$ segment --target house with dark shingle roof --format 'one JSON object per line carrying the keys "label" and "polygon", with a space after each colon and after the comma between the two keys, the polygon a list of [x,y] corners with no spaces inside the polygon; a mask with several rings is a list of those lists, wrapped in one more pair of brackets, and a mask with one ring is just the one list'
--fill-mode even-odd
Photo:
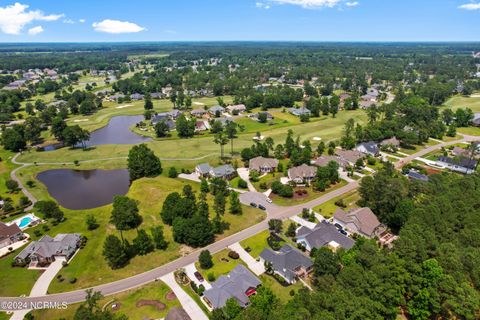
{"label": "house with dark shingle roof", "polygon": [[310,251],[314,248],[318,249],[323,247],[327,247],[333,250],[336,250],[341,247],[347,250],[351,248],[355,243],[355,241],[349,237],[340,233],[336,227],[332,224],[325,221],[319,223],[312,229],[302,226],[296,230],[296,242],[303,245],[306,249],[306,250]]}
{"label": "house with dark shingle roof", "polygon": [[67,260],[72,257],[79,247],[81,239],[81,235],[77,233],[73,234],[59,234],[53,238],[47,235],[43,236],[40,240],[31,242],[27,247],[18,254],[14,259],[18,262],[23,263],[29,260],[34,264],[38,263],[43,264],[54,262],[56,257],[65,257]]}
{"label": "house with dark shingle roof", "polygon": [[409,170],[408,174],[407,172],[407,177],[411,180],[418,180],[422,181],[427,182],[429,181],[429,177],[426,175],[420,173],[414,170]]}
{"label": "house with dark shingle roof", "polygon": [[437,165],[438,164],[447,168],[452,171],[467,174],[471,174],[475,172],[478,164],[478,160],[465,157],[458,157],[452,158],[444,156],[440,156],[437,161]]}
{"label": "house with dark shingle roof", "polygon": [[371,209],[367,207],[361,208],[353,209],[347,212],[339,208],[334,214],[333,222],[338,224],[348,231],[354,233],[361,235],[368,238],[373,238],[380,235],[386,231],[386,226],[381,223]]}
{"label": "house with dark shingle roof", "polygon": [[229,164],[222,165],[217,167],[212,167],[207,163],[202,163],[204,164],[200,164],[195,167],[195,172],[200,176],[206,178],[220,178],[229,179],[233,178],[236,174],[236,172],[234,168]]}
{"label": "house with dark shingle roof", "polygon": [[339,166],[339,167],[344,169],[350,166],[349,162],[344,159],[343,159],[338,156],[321,156],[311,162],[313,163],[312,164],[318,167],[324,167],[328,165],[330,161],[336,162]]}
{"label": "house with dark shingle roof", "polygon": [[16,223],[12,223],[11,225],[8,225],[2,222],[0,222],[0,248],[6,247],[10,245],[23,239],[23,233]]}
{"label": "house with dark shingle roof", "polygon": [[205,291],[203,300],[212,308],[215,309],[224,307],[228,299],[232,298],[242,307],[246,307],[250,302],[249,297],[256,294],[256,289],[261,285],[261,281],[243,265],[239,264],[228,274],[220,276],[217,280],[211,283],[212,288]]}
{"label": "house with dark shingle roof", "polygon": [[368,141],[370,142],[359,143],[361,144],[357,145],[355,149],[360,152],[366,155],[370,155],[375,157],[379,155],[380,153],[379,149],[376,142],[372,141]]}
{"label": "house with dark shingle roof", "polygon": [[208,109],[208,111],[211,115],[216,116],[217,116],[217,114],[221,115],[222,114],[225,112],[225,108],[219,105],[215,106],[214,106]]}
{"label": "house with dark shingle roof", "polygon": [[266,264],[270,264],[273,272],[281,276],[287,282],[291,284],[295,283],[299,277],[304,277],[313,271],[313,261],[298,250],[294,248],[289,244],[285,244],[278,252],[276,252],[266,247],[260,254],[260,261]]}

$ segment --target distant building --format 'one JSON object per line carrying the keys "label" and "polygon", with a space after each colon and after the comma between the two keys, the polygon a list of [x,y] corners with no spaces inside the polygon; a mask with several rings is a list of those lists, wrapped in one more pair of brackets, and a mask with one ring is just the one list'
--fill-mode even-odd
{"label": "distant building", "polygon": [[447,168],[452,171],[467,174],[471,174],[475,172],[478,164],[478,162],[476,159],[472,159],[465,157],[460,157],[452,158],[444,156],[440,156],[437,162],[438,164]]}
{"label": "distant building", "polygon": [[348,150],[338,149],[334,152],[343,160],[346,161],[352,165],[352,166],[355,165],[356,161],[365,157],[365,155],[361,152],[357,150]]}
{"label": "distant building", "polygon": [[214,106],[210,108],[209,108],[208,112],[212,115],[215,116],[223,114],[225,112],[225,108],[222,107],[222,106],[216,105],[218,106]]}
{"label": "distant building", "polygon": [[356,150],[366,155],[374,156],[375,157],[379,155],[380,153],[379,149],[376,142],[372,141],[368,142],[360,143],[360,144],[356,146],[355,150]]}
{"label": "distant building", "polygon": [[246,111],[246,106],[243,104],[240,104],[236,105],[231,105],[226,108],[229,113],[232,114],[236,112],[241,113]]}
{"label": "distant building", "polygon": [[0,222],[0,248],[3,248],[8,246],[23,239],[24,238],[23,233],[16,223],[14,223],[10,225],[8,225],[2,222]]}
{"label": "distant building", "polygon": [[315,167],[304,164],[301,165],[296,167],[289,168],[288,173],[288,178],[298,184],[300,184],[312,181],[315,177],[317,172],[317,168]]}
{"label": "distant building", "polygon": [[323,167],[328,165],[328,163],[332,161],[338,163],[339,167],[344,169],[350,166],[349,162],[346,160],[338,156],[321,156],[311,162],[313,163],[312,164],[318,167]]}
{"label": "distant building", "polygon": [[361,235],[368,238],[373,238],[382,234],[386,229],[385,225],[381,224],[376,215],[372,212],[370,208],[365,207],[361,208],[353,209],[348,212],[346,212],[339,208],[334,214],[333,221],[340,225],[348,231]]}
{"label": "distant building", "polygon": [[249,170],[257,171],[261,173],[274,172],[277,167],[279,162],[277,159],[271,158],[267,158],[259,156],[259,157],[254,158],[249,160]]}
{"label": "distant building", "polygon": [[236,174],[235,170],[232,166],[228,164],[216,167],[211,167],[208,163],[204,163],[196,166],[195,171],[199,176],[206,178],[220,178],[229,179],[233,178]]}
{"label": "distant building", "polygon": [[429,181],[429,177],[426,175],[425,175],[413,170],[409,170],[407,177],[411,180],[417,180],[427,182]]}
{"label": "distant building", "polygon": [[290,108],[289,111],[292,114],[299,117],[304,115],[309,116],[311,115],[311,111],[305,107],[302,107],[298,108]]}

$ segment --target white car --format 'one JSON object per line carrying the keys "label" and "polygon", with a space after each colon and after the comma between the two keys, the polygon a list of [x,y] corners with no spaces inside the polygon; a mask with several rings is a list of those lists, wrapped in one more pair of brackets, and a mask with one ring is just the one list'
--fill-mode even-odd
{"label": "white car", "polygon": [[273,201],[271,199],[267,197],[266,200],[268,203],[273,203]]}

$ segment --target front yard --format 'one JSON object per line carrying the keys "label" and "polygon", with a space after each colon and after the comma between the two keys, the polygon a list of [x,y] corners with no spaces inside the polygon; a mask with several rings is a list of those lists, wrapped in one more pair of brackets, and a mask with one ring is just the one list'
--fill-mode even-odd
{"label": "front yard", "polygon": [[294,191],[301,190],[306,190],[308,194],[300,196],[296,194],[291,198],[287,198],[283,197],[273,194],[272,193],[270,197],[274,203],[283,206],[290,206],[305,203],[322,196],[332,191],[340,188],[348,184],[345,180],[341,180],[341,181],[334,185],[332,185],[323,192],[319,191],[315,191],[312,187],[298,187],[294,188]]}
{"label": "front yard", "polygon": [[332,217],[335,211],[340,207],[335,204],[335,202],[342,200],[346,207],[344,210],[347,210],[358,207],[356,203],[360,198],[360,194],[356,191],[352,191],[348,193],[332,199],[318,206],[313,208],[313,210],[319,213],[326,218]]}

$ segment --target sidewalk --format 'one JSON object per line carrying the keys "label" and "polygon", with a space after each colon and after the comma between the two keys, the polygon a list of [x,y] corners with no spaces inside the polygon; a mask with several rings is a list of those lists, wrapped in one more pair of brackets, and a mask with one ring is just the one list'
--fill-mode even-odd
{"label": "sidewalk", "polygon": [[196,320],[208,320],[208,318],[202,310],[192,298],[179,286],[175,280],[173,272],[159,278],[168,285],[172,290],[175,294],[180,303],[191,319]]}
{"label": "sidewalk", "polygon": [[228,248],[238,253],[242,261],[244,261],[247,265],[250,270],[258,276],[265,272],[265,268],[263,264],[261,262],[257,261],[237,242],[229,246]]}

